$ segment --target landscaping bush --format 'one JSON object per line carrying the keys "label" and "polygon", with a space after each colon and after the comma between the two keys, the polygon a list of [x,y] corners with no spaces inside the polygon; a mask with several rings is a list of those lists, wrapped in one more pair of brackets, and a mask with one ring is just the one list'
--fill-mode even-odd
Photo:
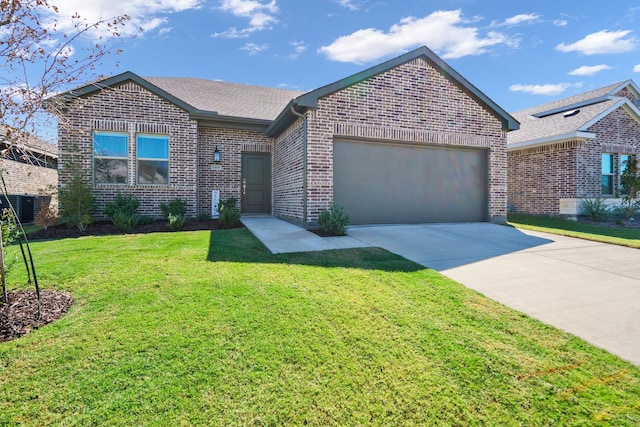
{"label": "landscaping bush", "polygon": [[640,177],[638,174],[638,167],[636,157],[630,157],[625,166],[625,169],[621,176],[621,193],[622,203],[619,209],[620,212],[626,221],[628,221],[636,215],[640,209],[640,202],[638,198],[640,195]]}
{"label": "landscaping bush", "polygon": [[68,226],[74,226],[84,232],[93,221],[92,215],[95,209],[95,199],[92,192],[91,186],[86,182],[75,172],[66,186],[59,189],[59,201],[61,208],[61,221]]}
{"label": "landscaping bush", "polygon": [[186,217],[187,209],[187,201],[179,198],[175,198],[168,203],[160,202],[160,208],[164,216],[168,219],[170,214],[174,216],[181,216]]}
{"label": "landscaping bush", "polygon": [[168,227],[172,230],[176,231],[181,229],[186,223],[186,217],[182,215],[175,215],[171,213],[169,213],[168,220]]}
{"label": "landscaping bush", "polygon": [[219,216],[218,220],[220,225],[224,228],[231,228],[235,226],[239,223],[241,215],[240,210],[237,206],[237,198],[231,197],[220,201],[218,206]]}
{"label": "landscaping bush", "polygon": [[187,201],[179,198],[175,198],[168,203],[160,203],[160,208],[163,214],[169,221],[168,227],[172,230],[178,230],[182,228],[186,223]]}
{"label": "landscaping bush", "polygon": [[20,236],[20,231],[16,217],[11,209],[7,208],[2,209],[0,216],[0,226],[2,234],[2,242],[4,247],[12,245],[15,240]]}
{"label": "landscaping bush", "polygon": [[196,218],[197,221],[207,221],[211,219],[211,214],[201,213],[197,215]]}
{"label": "landscaping bush", "polygon": [[58,224],[58,218],[56,213],[54,209],[47,203],[43,202],[40,204],[38,212],[35,217],[34,220],[35,225],[42,227],[46,230],[50,226]]}
{"label": "landscaping bush", "polygon": [[599,222],[605,219],[609,216],[610,212],[609,207],[605,203],[605,199],[601,198],[596,198],[594,199],[584,199],[581,204],[582,214],[595,221]]}
{"label": "landscaping bush", "polygon": [[137,224],[136,219],[136,212],[139,206],[139,200],[134,196],[130,194],[122,194],[119,190],[114,200],[108,203],[105,208],[104,212],[119,229],[126,231],[130,229]]}
{"label": "landscaping bush", "polygon": [[329,210],[325,209],[322,210],[318,218],[318,223],[322,232],[328,234],[336,236],[345,235],[346,233],[346,228],[350,222],[350,216],[344,212],[344,207],[336,205],[335,203],[331,203]]}

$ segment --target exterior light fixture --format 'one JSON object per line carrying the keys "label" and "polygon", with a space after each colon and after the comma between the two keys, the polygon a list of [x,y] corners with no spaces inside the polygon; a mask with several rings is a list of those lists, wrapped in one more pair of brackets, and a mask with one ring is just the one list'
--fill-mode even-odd
{"label": "exterior light fixture", "polygon": [[215,163],[219,163],[221,159],[220,152],[218,149],[218,148],[216,145],[213,155],[213,159]]}

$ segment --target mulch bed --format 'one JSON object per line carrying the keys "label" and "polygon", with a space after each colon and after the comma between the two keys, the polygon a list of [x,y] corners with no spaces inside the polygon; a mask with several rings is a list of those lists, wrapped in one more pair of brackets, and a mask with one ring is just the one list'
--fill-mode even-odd
{"label": "mulch bed", "polygon": [[[116,227],[113,223],[106,221],[98,222],[90,224],[84,232],[75,227],[69,227],[65,225],[58,225],[39,230],[28,235],[29,241],[47,239],[75,238],[85,236],[115,235],[163,232],[173,232],[168,226],[168,221],[164,220],[159,220],[149,224],[138,225],[125,232]],[[189,219],[186,223],[179,231],[217,230],[222,228],[216,219],[204,220]],[[244,228],[243,224],[239,223],[235,228]]]}
{"label": "mulch bed", "polygon": [[66,313],[73,302],[73,298],[68,294],[63,292],[52,290],[42,290],[40,293],[40,317],[38,320],[38,303],[35,290],[7,291],[7,302],[0,306],[0,341],[8,341],[22,336],[36,328],[52,322],[60,318]]}
{"label": "mulch bed", "polygon": [[[67,293],[54,290],[41,290],[40,295],[40,316],[38,320],[38,303],[35,290],[8,291],[7,303],[0,304],[0,342],[18,338],[28,333],[34,329],[52,322],[62,317],[68,310],[73,302],[72,296]],[[157,221],[150,224],[138,225],[125,233],[110,222],[97,222],[92,224],[83,232],[76,228],[61,225],[53,226],[29,234],[27,238],[31,241],[46,239],[76,238],[83,236],[117,235],[162,232],[171,232],[166,221]],[[214,230],[222,228],[217,220],[189,220],[180,231]],[[244,224],[239,223],[235,228],[243,228]]]}

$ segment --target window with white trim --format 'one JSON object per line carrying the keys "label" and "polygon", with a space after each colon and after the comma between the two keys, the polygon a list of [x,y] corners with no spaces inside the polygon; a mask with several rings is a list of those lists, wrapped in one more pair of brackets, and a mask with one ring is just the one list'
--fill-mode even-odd
{"label": "window with white trim", "polygon": [[601,191],[602,195],[614,195],[614,155],[610,153],[603,153],[601,157],[602,168],[601,171]]}
{"label": "window with white trim", "polygon": [[94,180],[94,184],[126,184],[128,173],[128,134],[122,133],[95,131],[93,134],[93,158]]}
{"label": "window with white trim", "polygon": [[169,181],[169,137],[161,135],[137,134],[137,160],[138,184],[145,184],[168,185]]}

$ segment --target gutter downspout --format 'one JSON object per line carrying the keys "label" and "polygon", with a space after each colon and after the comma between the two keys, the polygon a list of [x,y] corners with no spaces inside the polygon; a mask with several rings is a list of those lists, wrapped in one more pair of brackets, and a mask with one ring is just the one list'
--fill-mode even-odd
{"label": "gutter downspout", "polygon": [[302,114],[296,111],[294,105],[290,106],[291,113],[298,117],[302,118],[303,122],[303,223],[305,228],[307,228],[307,206],[308,208],[307,199],[307,153],[308,131],[307,132],[308,124],[307,119],[305,114]]}

